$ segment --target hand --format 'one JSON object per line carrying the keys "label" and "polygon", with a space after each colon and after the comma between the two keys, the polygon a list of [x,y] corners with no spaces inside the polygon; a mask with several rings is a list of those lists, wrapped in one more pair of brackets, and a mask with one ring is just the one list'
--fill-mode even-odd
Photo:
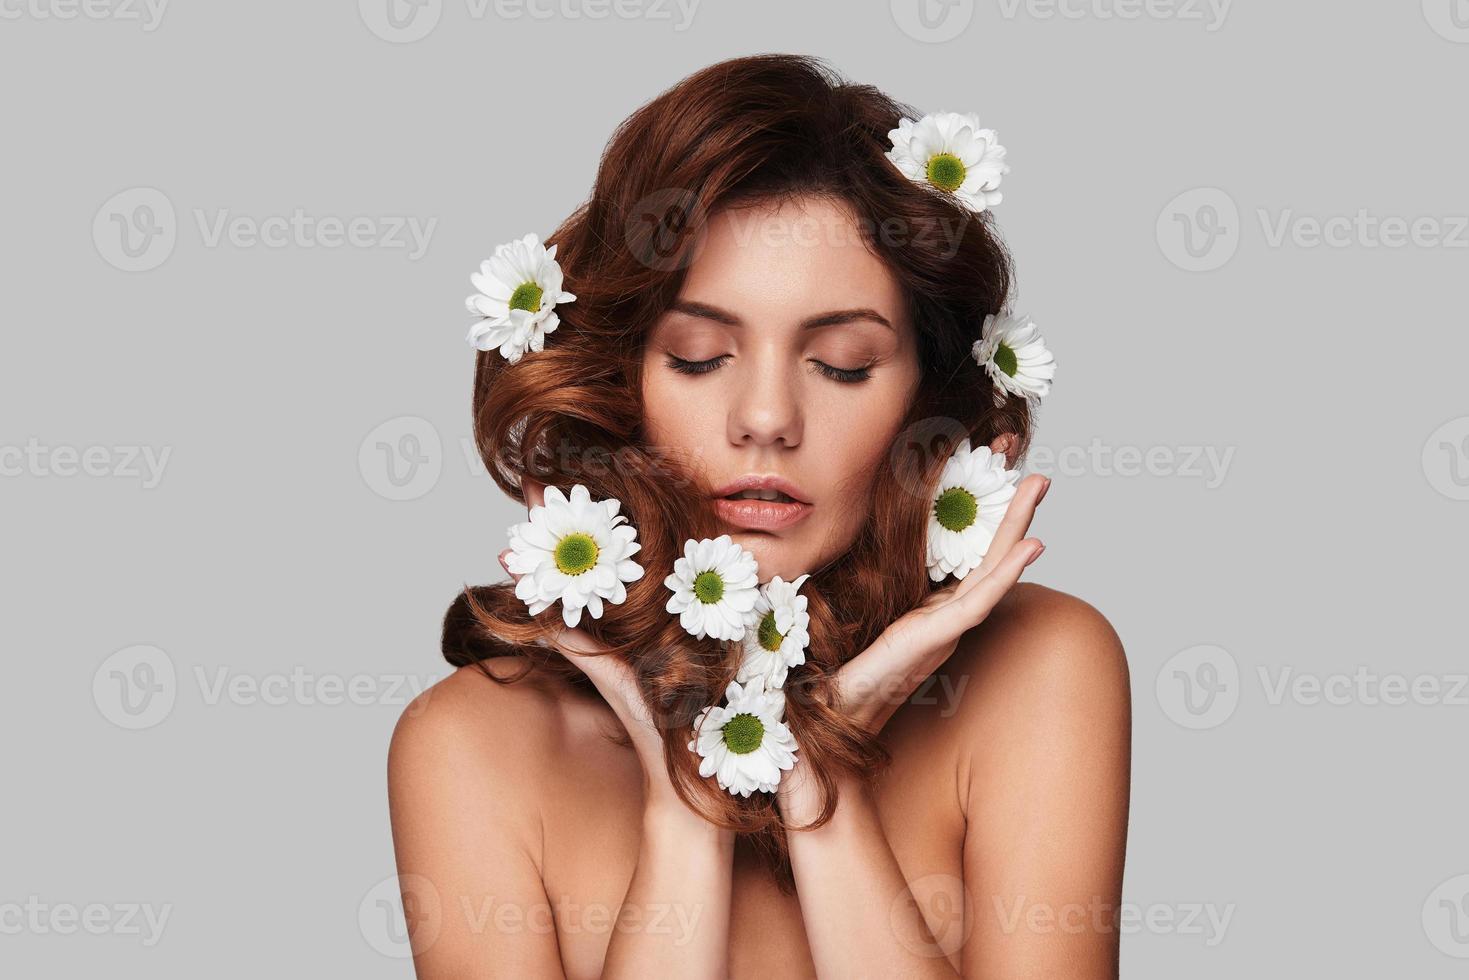
{"label": "hand", "polygon": [[[1025,537],[1037,507],[1051,484],[1048,478],[1033,474],[1021,481],[982,563],[962,579],[932,593],[923,603],[892,623],[872,645],[842,666],[835,675],[835,688],[845,713],[873,733],[880,730],[903,702],[953,653],[962,635],[984,620],[1017,581],[1025,568],[1045,550],[1039,539]],[[803,822],[814,815],[813,782],[804,778],[799,752],[795,768],[782,779],[777,795],[788,818],[800,812]]]}
{"label": "hand", "polygon": [[[643,765],[645,776],[659,788],[666,788],[672,793],[663,757],[663,742],[641,693],[630,665],[620,657],[605,654],[606,647],[580,628],[568,628],[558,621],[554,632],[547,640],[548,646],[560,653],[588,677],[624,726]],[[522,484],[528,508],[544,505],[544,484],[525,478]],[[514,581],[520,579],[506,564],[509,548],[499,554],[500,563]]]}

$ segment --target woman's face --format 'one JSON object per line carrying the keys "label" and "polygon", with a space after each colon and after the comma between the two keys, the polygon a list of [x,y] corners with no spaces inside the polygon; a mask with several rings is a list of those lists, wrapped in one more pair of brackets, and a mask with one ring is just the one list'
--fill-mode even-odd
{"label": "woman's face", "polygon": [[[652,444],[688,454],[713,489],[721,528],[757,558],[762,581],[778,574],[788,581],[846,551],[870,514],[870,491],[915,393],[920,376],[916,338],[899,285],[880,260],[865,247],[850,211],[828,198],[808,197],[785,202],[725,209],[710,217],[703,246],[687,273],[677,302],[654,326],[644,353],[643,384],[646,436]],[[774,501],[721,498],[747,483]]]}

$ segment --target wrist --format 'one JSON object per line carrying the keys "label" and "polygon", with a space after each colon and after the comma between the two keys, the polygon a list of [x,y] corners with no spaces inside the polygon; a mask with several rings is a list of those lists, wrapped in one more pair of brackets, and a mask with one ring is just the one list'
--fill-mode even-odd
{"label": "wrist", "polygon": [[736,836],[734,831],[710,822],[674,795],[659,795],[647,799],[644,806],[642,822],[644,837],[658,842],[677,841],[682,846],[732,847]]}

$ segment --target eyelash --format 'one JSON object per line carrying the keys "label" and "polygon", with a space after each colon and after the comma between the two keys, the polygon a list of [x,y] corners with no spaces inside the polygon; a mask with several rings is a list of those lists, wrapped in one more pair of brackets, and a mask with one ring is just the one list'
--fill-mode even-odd
{"label": "eyelash", "polygon": [[[683,374],[693,376],[709,373],[721,367],[731,355],[722,355],[702,361],[690,361],[668,354],[668,367]],[[871,376],[870,366],[854,369],[840,369],[813,359],[813,369],[833,380],[847,384],[853,384],[865,381]]]}

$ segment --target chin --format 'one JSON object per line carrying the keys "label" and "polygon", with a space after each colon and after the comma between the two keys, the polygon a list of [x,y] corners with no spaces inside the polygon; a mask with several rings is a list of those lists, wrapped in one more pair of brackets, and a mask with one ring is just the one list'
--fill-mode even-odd
{"label": "chin", "polygon": [[734,529],[727,532],[735,542],[754,556],[759,567],[759,581],[765,584],[777,575],[788,583],[797,577],[813,570],[814,564],[808,548],[790,539],[768,532]]}

